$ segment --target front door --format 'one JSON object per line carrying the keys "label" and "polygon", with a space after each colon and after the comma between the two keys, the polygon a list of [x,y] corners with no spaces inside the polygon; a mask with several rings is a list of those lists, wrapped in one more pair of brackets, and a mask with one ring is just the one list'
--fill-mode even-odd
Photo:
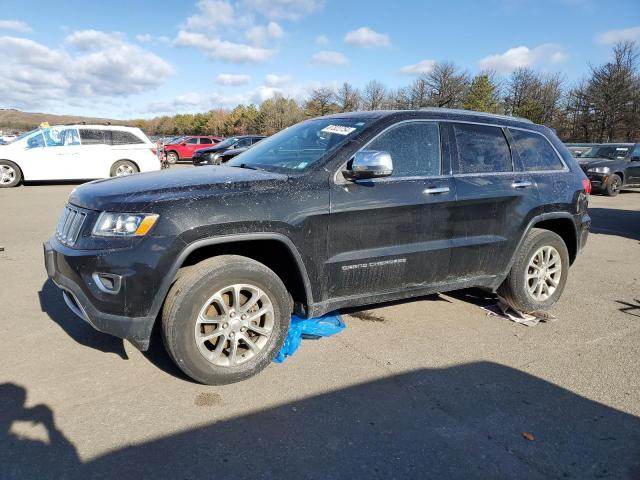
{"label": "front door", "polygon": [[449,264],[450,210],[455,201],[455,188],[450,175],[443,175],[448,169],[448,158],[443,159],[438,122],[429,121],[401,122],[388,128],[366,145],[363,150],[386,151],[392,156],[393,172],[391,176],[369,180],[347,181],[339,172],[331,184],[328,260],[325,269],[330,279],[325,295],[329,298],[344,297],[364,293],[382,293],[429,285],[446,276]]}
{"label": "front door", "polygon": [[635,146],[630,155],[630,160],[627,168],[628,176],[628,181],[625,183],[636,184],[640,184],[640,143],[635,145]]}

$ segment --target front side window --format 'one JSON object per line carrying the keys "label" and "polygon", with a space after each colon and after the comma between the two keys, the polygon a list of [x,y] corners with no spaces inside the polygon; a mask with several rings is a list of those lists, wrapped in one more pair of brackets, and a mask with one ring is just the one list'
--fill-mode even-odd
{"label": "front side window", "polygon": [[307,169],[347,142],[364,129],[372,120],[368,118],[360,117],[334,118],[322,118],[306,121],[284,129],[274,135],[264,139],[226,164],[230,166],[242,166],[248,168],[257,168],[284,172],[301,172]]}
{"label": "front side window", "polygon": [[44,136],[42,132],[37,132],[37,133],[27,139],[27,148],[32,149],[30,148],[35,148],[44,147],[45,145],[45,141]]}
{"label": "front side window", "polygon": [[249,138],[244,138],[239,140],[236,146],[238,148],[242,148],[247,147],[251,145],[251,139]]}
{"label": "front side window", "polygon": [[640,160],[640,143],[636,144],[634,149],[631,154],[631,158],[635,161]]}
{"label": "front side window", "polygon": [[513,129],[508,129],[514,141],[515,148],[523,164],[525,171],[537,171],[562,170],[564,166],[556,153],[547,140],[541,135],[521,130]]}
{"label": "front side window", "polygon": [[457,148],[458,161],[454,163],[454,171],[459,174],[482,173],[511,172],[513,168],[509,146],[501,128],[491,126],[457,123],[452,125]]}
{"label": "front side window", "polygon": [[411,122],[397,125],[384,132],[366,146],[366,150],[384,151],[390,154],[393,164],[393,177],[428,176],[436,176],[441,174],[440,140],[438,123],[432,122]]}
{"label": "front side window", "polygon": [[209,138],[201,138],[200,140],[200,144],[211,144],[213,143],[211,139]]}
{"label": "front side window", "polygon": [[114,130],[110,133],[112,133],[112,145],[121,145],[140,144],[144,142],[141,139],[132,133],[126,131]]}
{"label": "front side window", "polygon": [[42,129],[47,147],[71,146],[80,145],[80,140],[77,128],[63,127],[65,128],[54,127]]}
{"label": "front side window", "polygon": [[80,138],[83,145],[93,145],[106,144],[105,135],[104,130],[94,129],[88,129],[80,128]]}
{"label": "front side window", "polygon": [[190,145],[194,145],[198,143],[198,138],[189,138],[185,143]]}

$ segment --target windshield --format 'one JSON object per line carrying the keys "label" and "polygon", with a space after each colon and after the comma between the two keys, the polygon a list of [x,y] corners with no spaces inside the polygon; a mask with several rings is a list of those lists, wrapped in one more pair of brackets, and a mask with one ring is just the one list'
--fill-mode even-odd
{"label": "windshield", "polygon": [[39,131],[41,129],[36,129],[21,134],[16,137],[17,138],[12,139],[8,142],[6,143],[12,143],[23,139],[29,136],[34,133]]}
{"label": "windshield", "polygon": [[215,147],[228,147],[233,145],[238,141],[237,138],[233,137],[230,137],[221,142],[216,144]]}
{"label": "windshield", "polygon": [[321,118],[300,123],[283,130],[276,134],[259,142],[226,164],[233,166],[246,166],[259,168],[297,172],[304,170],[344,143],[365,127],[370,121],[369,119],[357,118]]}
{"label": "windshield", "polygon": [[598,146],[594,147],[589,151],[582,154],[580,158],[607,158],[609,159],[622,158],[626,157],[631,147],[627,146],[606,145],[602,146]]}

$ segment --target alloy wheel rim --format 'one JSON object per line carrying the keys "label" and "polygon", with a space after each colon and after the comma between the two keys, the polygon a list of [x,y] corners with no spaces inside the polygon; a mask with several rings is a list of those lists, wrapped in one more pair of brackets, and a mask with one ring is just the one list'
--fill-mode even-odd
{"label": "alloy wheel rim", "polygon": [[207,300],[200,310],[195,323],[194,338],[199,351],[208,362],[219,367],[233,367],[249,361],[265,349],[273,332],[275,321],[274,307],[272,302],[266,293],[254,285],[246,284],[232,284],[218,291]]}
{"label": "alloy wheel rim", "polygon": [[612,182],[612,184],[611,188],[614,192],[619,190],[619,181],[616,179],[615,178]]}
{"label": "alloy wheel rim", "polygon": [[536,301],[543,302],[552,296],[558,287],[562,274],[562,261],[559,253],[554,247],[546,245],[540,248],[534,253],[530,259],[525,275],[525,282],[528,294]]}
{"label": "alloy wheel rim", "polygon": [[130,165],[121,165],[117,167],[116,172],[116,176],[123,176],[130,175],[134,173],[133,167]]}
{"label": "alloy wheel rim", "polygon": [[15,179],[16,172],[15,172],[14,168],[8,165],[0,165],[0,184],[8,184],[12,183]]}

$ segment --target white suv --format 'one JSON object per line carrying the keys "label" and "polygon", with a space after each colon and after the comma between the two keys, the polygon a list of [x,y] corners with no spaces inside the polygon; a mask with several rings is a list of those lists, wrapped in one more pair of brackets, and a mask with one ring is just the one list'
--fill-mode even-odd
{"label": "white suv", "polygon": [[40,128],[21,135],[9,144],[0,146],[0,188],[17,186],[22,180],[63,180],[92,179],[128,175],[139,172],[160,170],[161,165],[156,153],[156,147],[139,128],[97,125],[66,125]]}

